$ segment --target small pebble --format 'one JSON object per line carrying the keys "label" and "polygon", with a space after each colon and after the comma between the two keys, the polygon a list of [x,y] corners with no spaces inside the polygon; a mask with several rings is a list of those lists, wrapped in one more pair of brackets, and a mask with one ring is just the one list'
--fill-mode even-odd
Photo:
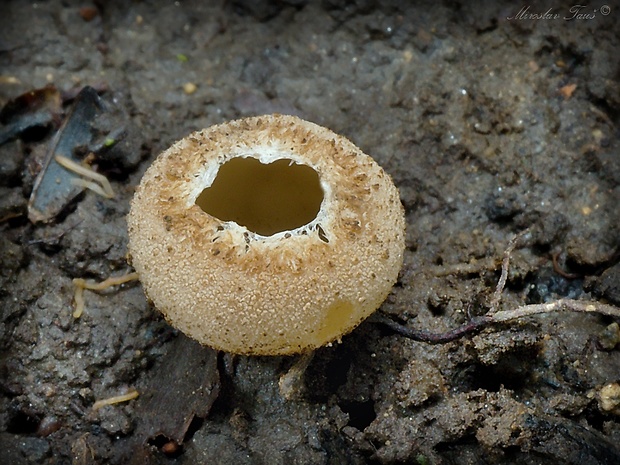
{"label": "small pebble", "polygon": [[601,388],[598,394],[598,400],[599,406],[603,411],[610,412],[615,414],[620,415],[620,383],[611,383],[606,385]]}
{"label": "small pebble", "polygon": [[83,7],[79,9],[79,14],[82,18],[84,21],[89,22],[93,20],[98,14],[99,13],[96,7]]}
{"label": "small pebble", "polygon": [[197,89],[197,88],[196,84],[190,82],[183,84],[183,90],[185,94],[190,95],[194,93]]}
{"label": "small pebble", "polygon": [[613,350],[620,342],[620,326],[616,321],[606,327],[599,335],[599,339],[598,340],[601,347],[606,350]]}

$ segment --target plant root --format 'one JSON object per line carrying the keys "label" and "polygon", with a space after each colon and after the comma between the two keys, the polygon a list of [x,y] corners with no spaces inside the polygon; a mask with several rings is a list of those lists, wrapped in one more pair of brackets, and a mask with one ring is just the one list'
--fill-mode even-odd
{"label": "plant root", "polygon": [[105,406],[128,401],[136,398],[139,396],[139,392],[135,389],[131,389],[125,394],[111,397],[99,400],[94,403],[92,407],[93,410],[97,410]]}
{"label": "plant root", "polygon": [[54,158],[56,162],[66,169],[86,178],[88,179],[76,178],[72,178],[71,183],[77,186],[89,189],[98,194],[106,198],[114,198],[115,194],[108,179],[104,175],[97,173],[89,167],[80,164],[62,155],[56,155]]}
{"label": "plant root", "polygon": [[504,253],[502,264],[502,272],[491,301],[489,311],[484,315],[472,318],[466,323],[456,328],[443,332],[437,333],[425,330],[414,329],[395,321],[383,313],[377,312],[373,318],[375,322],[382,324],[398,334],[416,341],[432,344],[441,344],[453,341],[468,335],[475,334],[490,326],[508,323],[518,319],[539,314],[564,311],[591,313],[596,313],[612,317],[620,320],[620,308],[612,305],[594,301],[586,301],[570,299],[561,299],[548,303],[524,305],[511,310],[499,310],[502,293],[506,284],[511,255],[519,239],[525,235],[528,230],[524,230],[511,239]]}
{"label": "plant root", "polygon": [[110,287],[122,284],[139,279],[138,274],[139,273],[133,272],[121,276],[108,278],[101,282],[97,282],[80,278],[73,279],[73,283],[75,288],[74,297],[74,302],[75,306],[73,314],[73,318],[79,318],[83,313],[85,306],[85,302],[83,294],[85,289],[97,291],[105,290]]}

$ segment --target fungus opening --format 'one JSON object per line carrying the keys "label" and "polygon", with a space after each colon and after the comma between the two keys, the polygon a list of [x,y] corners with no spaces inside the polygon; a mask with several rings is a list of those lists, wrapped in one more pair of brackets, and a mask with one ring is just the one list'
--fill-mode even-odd
{"label": "fungus opening", "polygon": [[298,228],[307,224],[314,220],[319,212],[324,196],[317,171],[306,165],[298,164],[290,159],[280,159],[268,164],[261,163],[258,159],[237,157],[228,161],[221,166],[211,186],[204,189],[196,200],[196,204],[206,213],[223,221],[233,221],[262,236],[268,236],[281,232]]}

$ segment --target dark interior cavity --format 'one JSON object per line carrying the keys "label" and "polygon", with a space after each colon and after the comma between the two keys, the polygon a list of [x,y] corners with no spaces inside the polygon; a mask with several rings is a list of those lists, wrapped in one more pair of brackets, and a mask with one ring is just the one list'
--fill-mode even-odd
{"label": "dark interior cavity", "polygon": [[212,185],[204,190],[196,200],[196,204],[205,212],[223,221],[233,221],[260,235],[269,236],[280,232],[294,229],[310,223],[318,214],[324,195],[317,172],[309,166],[297,164],[292,159],[281,159],[269,164],[263,164],[257,159],[249,157],[232,159],[221,166]]}

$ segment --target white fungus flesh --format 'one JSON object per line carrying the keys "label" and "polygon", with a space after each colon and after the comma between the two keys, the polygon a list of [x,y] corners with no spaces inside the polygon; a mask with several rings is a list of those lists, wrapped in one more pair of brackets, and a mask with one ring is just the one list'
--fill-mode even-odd
{"label": "white fungus flesh", "polygon": [[311,350],[340,339],[378,308],[391,290],[403,262],[405,216],[396,187],[380,166],[346,139],[329,130],[293,116],[269,115],[237,120],[192,133],[162,153],[145,174],[135,194],[128,217],[130,257],[146,293],[170,324],[203,344],[232,353],[262,355],[283,355]]}

